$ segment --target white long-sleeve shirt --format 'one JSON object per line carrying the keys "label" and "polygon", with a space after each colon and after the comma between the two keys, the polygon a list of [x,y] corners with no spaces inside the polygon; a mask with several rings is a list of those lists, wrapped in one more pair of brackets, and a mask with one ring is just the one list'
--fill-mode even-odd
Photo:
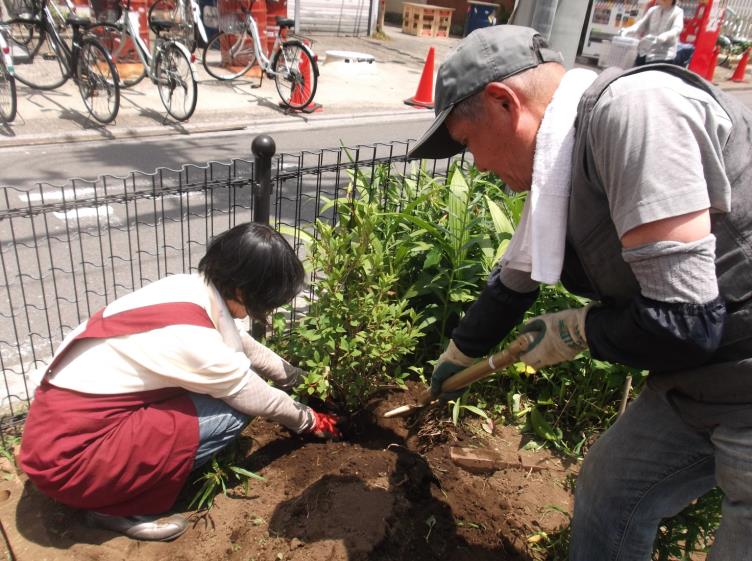
{"label": "white long-sleeve shirt", "polygon": [[[136,334],[102,339],[85,339],[75,343],[47,379],[52,385],[80,392],[99,395],[138,392],[171,387],[181,387],[189,391],[222,399],[247,414],[272,419],[296,431],[307,428],[311,422],[309,410],[281,391],[268,385],[261,376],[283,386],[293,383],[299,371],[239,329],[218,291],[198,274],[170,276],[150,284],[109,304],[104,317],[130,309],[169,302],[190,302],[203,308],[216,328],[212,329],[191,325],[173,325]],[[67,337],[64,346],[84,328],[83,323]]]}
{"label": "white long-sleeve shirt", "polygon": [[675,5],[665,9],[660,6],[654,6],[647,11],[643,17],[634,24],[624,29],[623,34],[630,36],[636,36],[643,39],[640,44],[638,53],[646,57],[646,62],[671,60],[675,58],[679,36],[683,28],[683,10]]}

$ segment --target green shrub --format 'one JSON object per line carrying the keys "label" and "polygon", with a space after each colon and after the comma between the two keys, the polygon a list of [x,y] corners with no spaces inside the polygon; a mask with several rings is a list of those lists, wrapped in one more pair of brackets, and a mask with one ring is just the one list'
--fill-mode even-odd
{"label": "green shrub", "polygon": [[383,200],[371,195],[377,191],[358,174],[347,197],[332,202],[339,217],[339,223],[334,227],[318,221],[309,248],[309,266],[317,272],[307,313],[281,343],[294,360],[310,373],[296,391],[303,396],[311,395],[323,399],[332,398],[351,409],[358,409],[381,386],[401,382],[407,375],[401,367],[404,358],[412,354],[421,335],[420,315],[394,290],[407,259],[404,230],[396,213],[382,211]]}

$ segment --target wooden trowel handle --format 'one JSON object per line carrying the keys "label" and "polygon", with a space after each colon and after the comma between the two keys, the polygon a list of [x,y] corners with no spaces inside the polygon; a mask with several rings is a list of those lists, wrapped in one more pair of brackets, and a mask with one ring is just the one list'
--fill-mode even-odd
{"label": "wooden trowel handle", "polygon": [[[495,372],[512,364],[518,360],[520,355],[524,353],[535,338],[536,333],[528,332],[520,335],[502,350],[487,358],[481,360],[448,378],[442,383],[442,392],[454,391],[465,387],[476,381],[484,378]],[[419,405],[423,406],[429,403],[432,399],[430,390],[426,390],[417,399]]]}
{"label": "wooden trowel handle", "polygon": [[[453,391],[464,387],[497,371],[510,365],[518,360],[521,354],[527,351],[530,345],[537,335],[536,333],[523,333],[503,350],[458,372],[444,381],[442,385],[442,392]],[[417,397],[417,405],[405,405],[383,413],[385,418],[403,416],[427,405],[434,400],[430,389],[426,389]]]}
{"label": "wooden trowel handle", "polygon": [[495,372],[504,368],[516,362],[521,354],[525,353],[537,334],[529,332],[520,335],[502,350],[487,358],[481,360],[448,378],[442,383],[442,392],[454,391],[465,387],[476,381],[484,378]]}

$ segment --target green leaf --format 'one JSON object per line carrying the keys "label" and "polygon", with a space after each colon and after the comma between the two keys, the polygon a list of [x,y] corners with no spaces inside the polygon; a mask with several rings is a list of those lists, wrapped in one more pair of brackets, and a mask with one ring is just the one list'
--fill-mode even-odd
{"label": "green leaf", "polygon": [[537,408],[533,407],[530,411],[530,423],[535,433],[540,437],[550,441],[555,441],[559,439],[559,435],[554,430],[550,424],[545,420],[543,416]]}
{"label": "green leaf", "polygon": [[497,233],[500,234],[513,234],[516,229],[506,214],[502,210],[499,205],[487,196],[485,196],[487,206]]}
{"label": "green leaf", "polygon": [[489,418],[486,412],[479,408],[479,407],[471,405],[464,405],[463,408],[485,419]]}
{"label": "green leaf", "polygon": [[250,478],[262,481],[267,481],[264,477],[243,468],[236,466],[230,466],[230,470],[237,474],[247,478]]}
{"label": "green leaf", "polygon": [[423,269],[428,269],[433,267],[437,265],[441,262],[442,254],[438,251],[434,249],[428,252],[424,261],[423,265]]}

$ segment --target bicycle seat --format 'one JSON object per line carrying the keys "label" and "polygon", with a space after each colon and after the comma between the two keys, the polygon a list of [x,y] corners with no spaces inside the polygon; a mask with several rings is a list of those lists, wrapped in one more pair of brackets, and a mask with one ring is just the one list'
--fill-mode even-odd
{"label": "bicycle seat", "polygon": [[279,16],[276,17],[276,22],[280,27],[285,28],[294,28],[295,23],[295,19],[290,19]]}
{"label": "bicycle seat", "polygon": [[89,18],[81,17],[71,14],[69,14],[65,19],[65,24],[76,27],[87,27],[91,26],[91,21]]}

